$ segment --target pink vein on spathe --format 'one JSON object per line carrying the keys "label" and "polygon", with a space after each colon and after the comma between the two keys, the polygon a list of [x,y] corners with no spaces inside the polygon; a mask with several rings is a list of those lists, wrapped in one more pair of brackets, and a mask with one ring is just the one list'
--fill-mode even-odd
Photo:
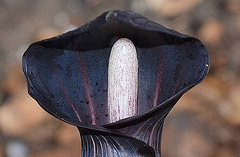
{"label": "pink vein on spathe", "polygon": [[164,59],[164,58],[163,56],[160,60],[159,68],[157,76],[156,86],[155,95],[154,93],[154,98],[153,107],[157,106],[158,105],[158,101],[161,89],[162,81],[163,77],[164,63],[163,65]]}
{"label": "pink vein on spathe", "polygon": [[[65,87],[64,88],[63,80],[62,82],[61,77],[59,77],[56,69],[56,65],[55,64],[57,63],[53,64],[55,62],[50,62],[54,65],[49,67],[54,71],[57,76],[57,80],[60,85],[61,88],[62,86],[63,94],[66,98],[68,102],[71,106],[71,107],[73,110],[75,114],[79,121],[80,122],[82,122],[80,117],[75,107],[74,108],[74,104]],[[40,82],[42,86],[46,93],[48,93],[48,95],[50,95],[48,91],[44,85],[43,84],[40,78]]]}
{"label": "pink vein on spathe", "polygon": [[91,122],[92,124],[96,124],[95,108],[94,105],[93,100],[91,96],[92,94],[88,79],[89,78],[87,74],[87,71],[85,63],[83,59],[83,55],[82,57],[81,53],[79,53],[79,63],[81,71],[83,81],[86,94],[88,102],[89,110],[90,113],[89,114],[91,118]]}
{"label": "pink vein on spathe", "polygon": [[62,86],[63,92],[66,97],[68,102],[71,106],[73,110],[75,113],[75,114],[80,122],[81,122],[81,119],[75,107],[74,108],[74,103],[73,103],[71,98],[69,94],[68,95],[68,91],[67,93],[66,90],[62,84]]}
{"label": "pink vein on spathe", "polygon": [[[66,98],[68,102],[71,106],[71,107],[73,110],[75,114],[79,121],[79,122],[83,122],[82,121],[77,111],[71,98],[67,91],[67,90],[64,85],[63,80],[62,82],[61,77],[57,76],[57,80],[62,88],[63,94]],[[56,67],[54,64],[53,68],[55,69],[53,69],[56,73]],[[55,74],[58,75],[58,73]]]}

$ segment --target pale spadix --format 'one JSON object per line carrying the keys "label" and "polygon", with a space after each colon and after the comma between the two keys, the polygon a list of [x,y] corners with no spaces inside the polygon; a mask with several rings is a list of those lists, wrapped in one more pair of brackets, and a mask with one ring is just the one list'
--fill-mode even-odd
{"label": "pale spadix", "polygon": [[130,39],[122,38],[115,42],[111,50],[109,61],[108,70],[108,98],[109,120],[110,123],[115,122],[122,119],[133,116],[137,114],[137,104],[138,82],[138,64],[136,48]]}

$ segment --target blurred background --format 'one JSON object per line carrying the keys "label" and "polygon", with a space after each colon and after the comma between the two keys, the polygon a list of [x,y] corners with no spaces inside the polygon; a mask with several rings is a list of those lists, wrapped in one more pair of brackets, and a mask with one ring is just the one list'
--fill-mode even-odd
{"label": "blurred background", "polygon": [[21,58],[24,52],[32,42],[55,36],[67,31],[83,25],[97,16],[106,11],[116,9],[132,10],[145,16],[167,27],[198,38],[202,41],[208,50],[211,61],[211,67],[207,78],[201,83],[185,94],[170,113],[166,120],[163,133],[162,152],[164,157],[240,157],[240,51],[240,0],[219,0],[215,1],[203,0],[50,0],[33,1],[25,0],[0,0],[0,157],[75,157],[80,156],[80,144],[79,135],[77,129],[54,118],[45,112],[27,93],[27,89],[25,81],[21,68]]}

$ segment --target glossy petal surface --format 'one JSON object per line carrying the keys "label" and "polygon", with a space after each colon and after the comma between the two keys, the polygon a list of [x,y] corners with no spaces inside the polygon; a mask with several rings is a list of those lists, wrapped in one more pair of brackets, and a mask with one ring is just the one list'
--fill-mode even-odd
{"label": "glossy petal surface", "polygon": [[[209,65],[209,60],[205,49],[200,41],[192,37],[170,30],[135,13],[127,11],[112,11],[104,13],[93,21],[77,29],[57,37],[32,44],[25,53],[23,59],[23,69],[28,83],[29,93],[48,112],[58,118],[66,122],[77,126],[80,128],[85,128],[104,131],[110,133],[115,133],[124,134],[135,138],[147,143],[154,148],[157,155],[160,154],[161,131],[165,117],[180,97],[189,89],[204,79],[208,71]],[[138,113],[136,116],[121,120],[114,123],[109,123],[107,99],[107,81],[108,75],[107,70],[110,52],[113,44],[118,38],[129,38],[136,46],[139,65],[138,104]]]}

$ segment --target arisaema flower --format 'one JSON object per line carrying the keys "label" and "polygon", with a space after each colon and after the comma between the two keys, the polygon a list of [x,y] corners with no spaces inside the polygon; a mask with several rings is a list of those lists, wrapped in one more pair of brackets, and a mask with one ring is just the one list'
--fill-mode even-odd
{"label": "arisaema flower", "polygon": [[[63,121],[76,126],[80,132],[82,144],[82,157],[96,157],[116,157],[155,156],[160,157],[161,141],[161,135],[163,127],[164,119],[175,104],[185,92],[203,80],[207,73],[209,68],[209,59],[206,50],[201,42],[197,39],[166,28],[138,14],[128,11],[110,11],[102,14],[94,20],[79,28],[56,37],[34,43],[28,48],[23,57],[23,70],[25,74],[28,85],[29,94],[37,101],[42,108],[52,115]],[[115,56],[119,61],[114,60],[114,54],[121,50],[126,48],[125,55]],[[127,69],[124,74],[118,71],[123,71],[118,69],[124,67],[121,65],[126,65]],[[120,58],[134,51],[131,58]],[[126,41],[127,44],[121,46],[121,40]],[[125,79],[124,84],[118,83]],[[112,47],[121,47],[115,49]]]}

